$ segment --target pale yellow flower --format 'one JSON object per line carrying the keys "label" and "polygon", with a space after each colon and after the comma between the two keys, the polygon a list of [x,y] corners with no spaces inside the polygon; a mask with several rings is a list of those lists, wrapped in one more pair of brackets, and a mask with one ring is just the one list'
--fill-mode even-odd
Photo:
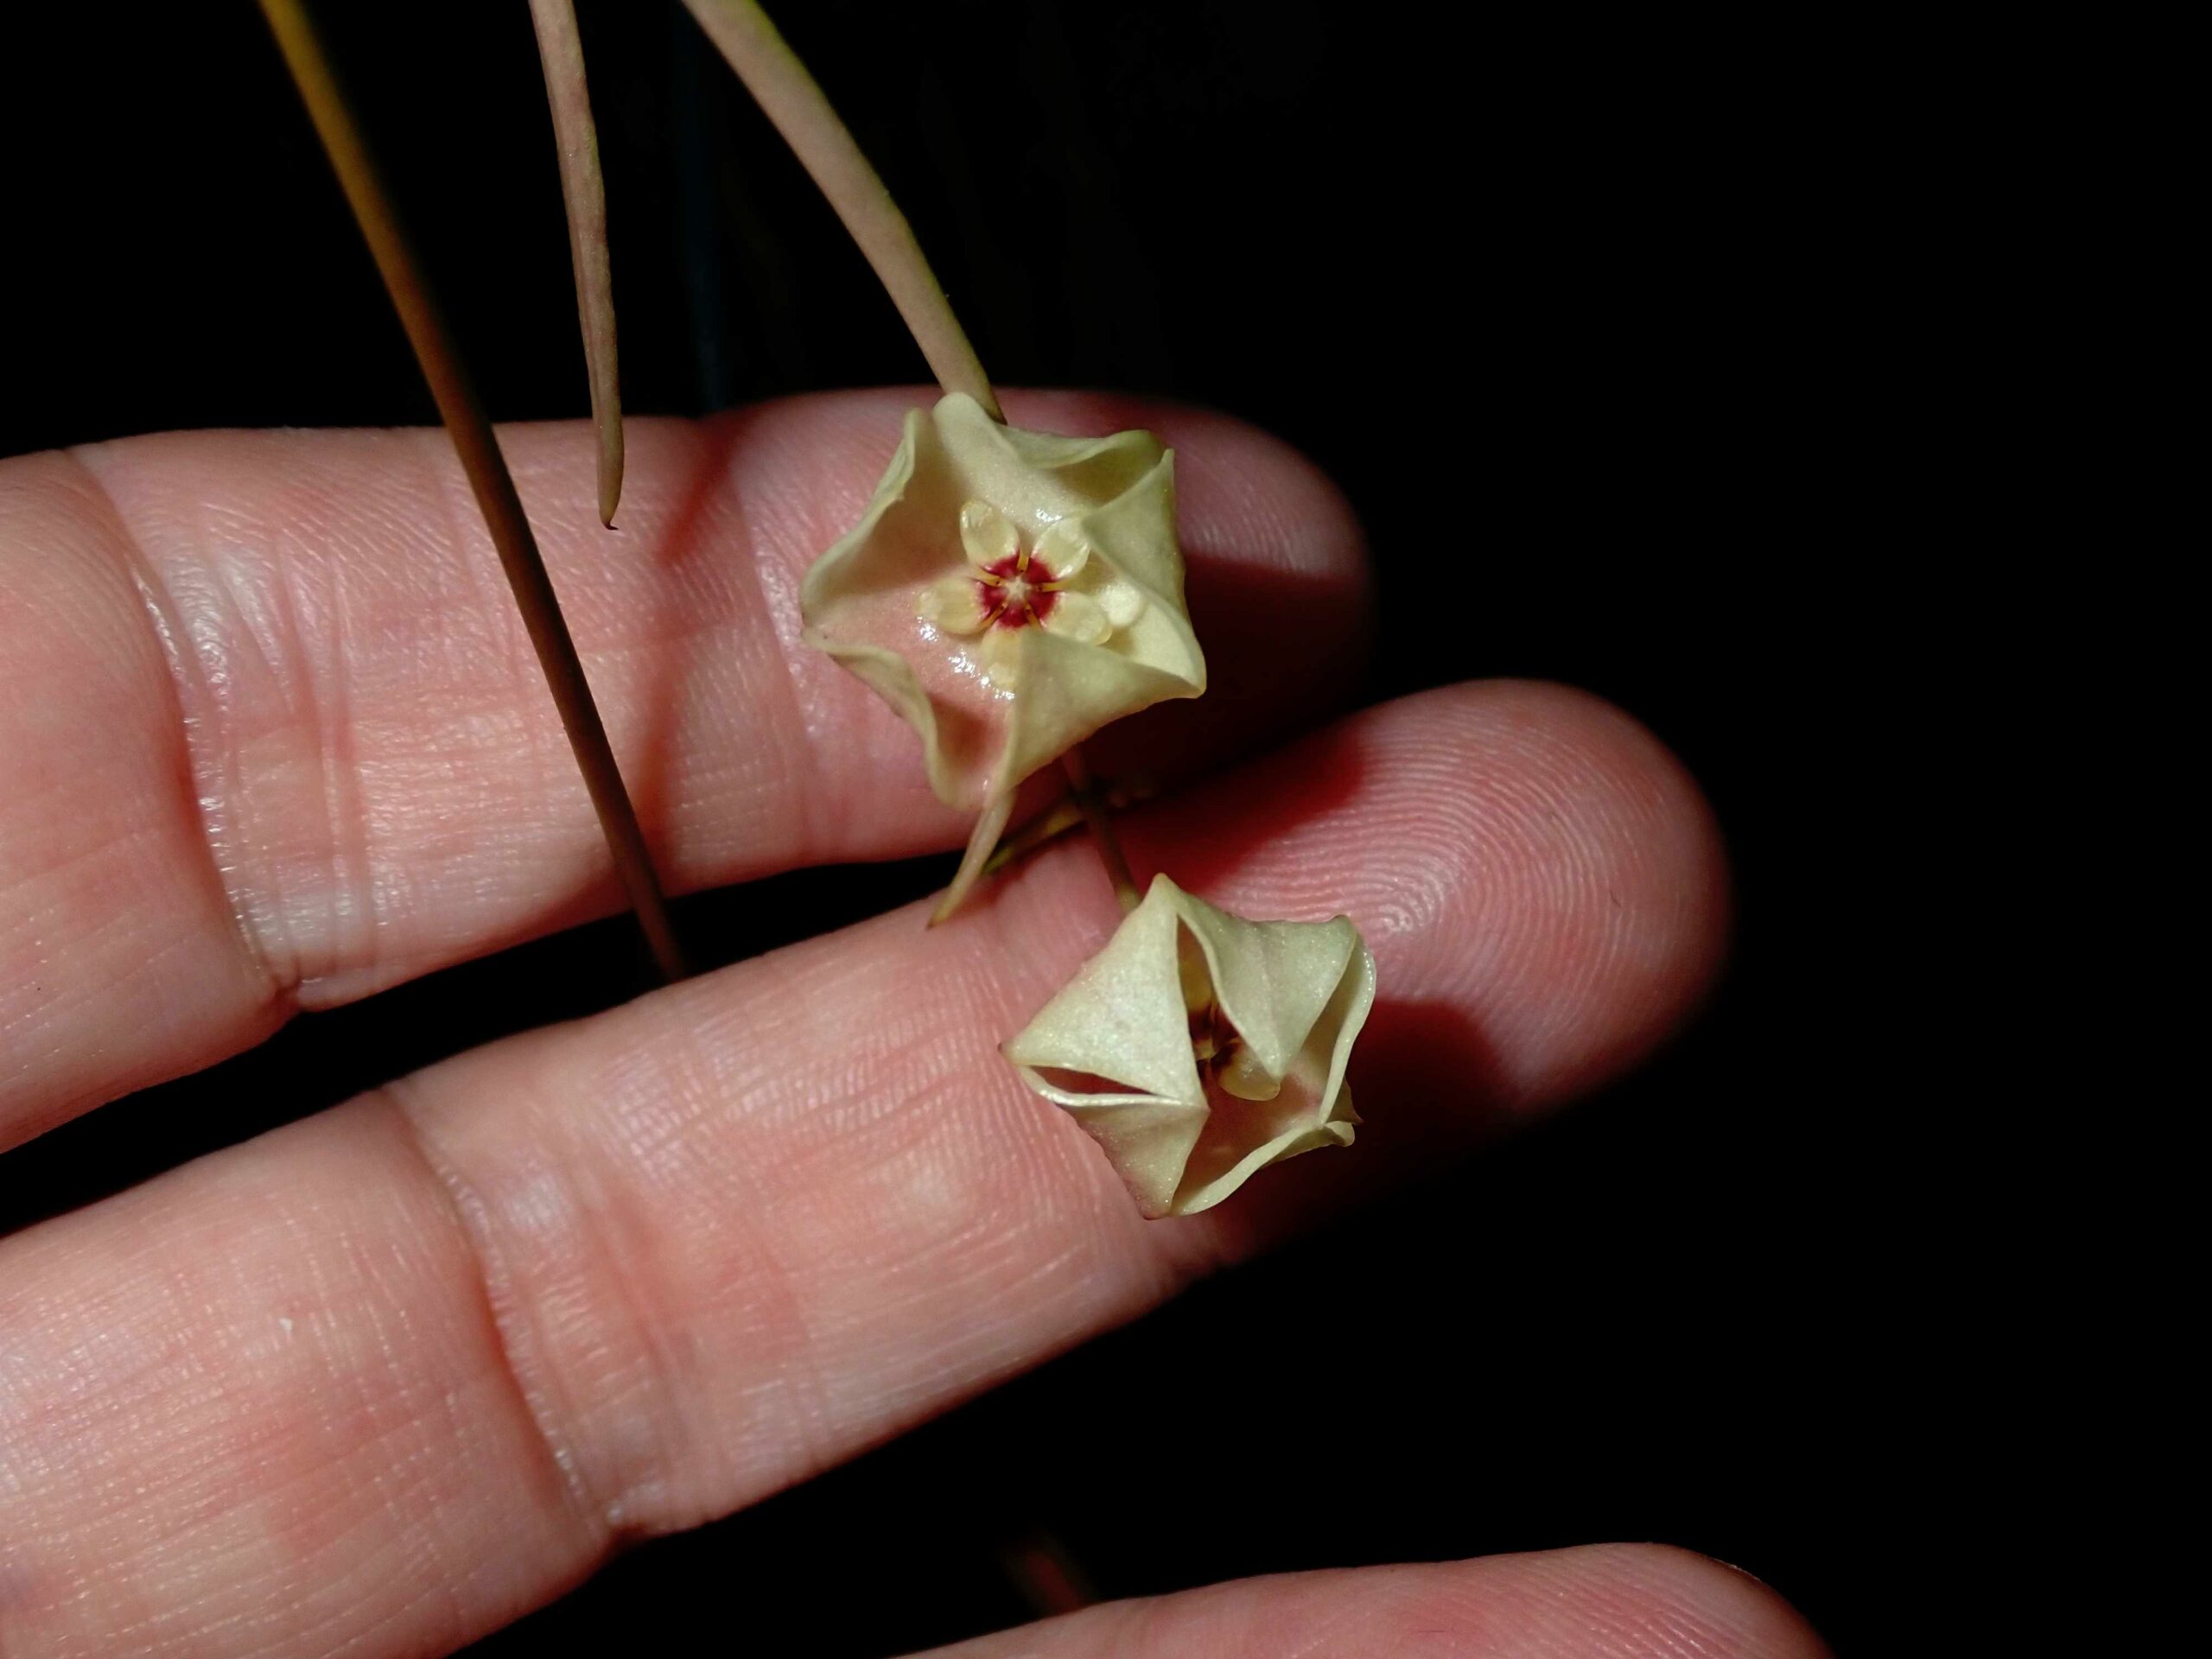
{"label": "pale yellow flower", "polygon": [[1173,454],[1141,430],[1083,439],[1028,432],[994,423],[971,397],[957,393],[907,416],[899,447],[861,522],[810,568],[801,590],[804,638],[864,678],[921,736],[931,786],[942,800],[980,813],[965,859],[938,913],[940,919],[964,896],[1005,827],[1017,785],[1105,724],[1165,699],[1199,696],[1206,673],[1185,603],[1183,562],[1175,533]]}
{"label": "pale yellow flower", "polygon": [[1002,1051],[1034,1090],[1069,1110],[1104,1151],[1147,1217],[1197,1213],[1223,1200],[1261,1167],[1312,1149],[1351,1144],[1357,1119],[1344,1080],[1345,1064],[1375,997],[1374,961],[1352,922],[1342,917],[1321,923],[1247,921],[1205,903],[1160,875],[1108,943]]}

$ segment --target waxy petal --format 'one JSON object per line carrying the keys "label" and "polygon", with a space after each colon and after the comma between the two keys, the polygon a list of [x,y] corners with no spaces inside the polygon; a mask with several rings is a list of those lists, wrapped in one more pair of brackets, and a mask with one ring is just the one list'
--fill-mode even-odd
{"label": "waxy petal", "polygon": [[[1351,921],[1251,923],[1205,904],[1161,875],[1103,950],[1001,1050],[1033,1090],[1069,1110],[1100,1145],[1147,1217],[1193,1214],[1223,1200],[1260,1168],[1311,1149],[1351,1143],[1357,1118],[1344,1084],[1344,1064],[1374,1001],[1374,962]],[[1227,1053],[1202,1067],[1192,1042],[1194,1008],[1217,1009],[1232,1038]]]}
{"label": "waxy petal", "polygon": [[1090,557],[1090,545],[1076,520],[1061,518],[1047,527],[1039,535],[1034,550],[1035,556],[1050,573],[1050,580],[1056,583],[1068,581],[1082,572]]}
{"label": "waxy petal", "polygon": [[1014,523],[995,505],[986,501],[972,500],[963,505],[960,515],[960,533],[967,561],[971,564],[983,569],[1016,556],[1019,549],[1019,533]]}
{"label": "waxy petal", "polygon": [[1255,1051],[1241,1045],[1216,1072],[1216,1082],[1230,1095],[1242,1100],[1256,1103],[1272,1101],[1278,1096],[1283,1085],[1281,1077],[1271,1072]]}
{"label": "waxy petal", "polygon": [[1110,627],[1118,630],[1131,627],[1143,613],[1147,604],[1142,592],[1133,583],[1117,581],[1098,586],[1094,594],[1103,607]]}
{"label": "waxy petal", "polygon": [[936,627],[963,635],[978,633],[988,624],[991,615],[983,601],[979,582],[970,576],[947,576],[922,589],[917,602],[918,614]]}
{"label": "waxy petal", "polygon": [[1100,602],[1084,593],[1071,590],[1058,593],[1043,622],[1043,627],[1054,633],[1090,644],[1103,643],[1114,631]]}

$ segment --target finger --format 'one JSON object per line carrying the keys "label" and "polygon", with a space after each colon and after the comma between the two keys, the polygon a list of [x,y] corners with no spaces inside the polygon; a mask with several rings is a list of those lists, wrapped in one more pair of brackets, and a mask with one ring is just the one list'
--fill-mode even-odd
{"label": "finger", "polygon": [[[266,1036],[294,1005],[326,1006],[611,907],[615,893],[601,834],[499,569],[442,435],[434,431],[178,435],[0,464],[0,1148],[104,1098],[200,1066]],[[797,643],[796,582],[805,564],[861,514],[916,393],[886,391],[794,400],[704,423],[635,423],[622,529],[610,536],[596,522],[590,431],[582,424],[509,429],[504,438],[659,864],[677,890],[737,880],[806,861],[889,857],[960,844],[966,823],[929,794],[912,734],[853,677]],[[1015,401],[1036,425],[1090,431],[1143,421],[1178,447],[1193,610],[1215,661],[1216,693],[1140,724],[1148,764],[1230,752],[1337,696],[1356,659],[1365,581],[1355,526],[1332,488],[1285,446],[1221,416],[1067,394]]]}
{"label": "finger", "polygon": [[1087,848],[1044,854],[969,917],[925,932],[913,907],[658,994],[603,1016],[493,1046],[0,1245],[0,1556],[16,1630],[98,1651],[126,1615],[181,1650],[220,1630],[251,1627],[270,1651],[401,1652],[459,1643],[572,1584],[620,1540],[689,1526],[770,1493],[1155,1302],[1197,1272],[1250,1250],[1338,1183],[1439,1142],[1415,1104],[1469,1124],[1484,1103],[1528,1110],[1627,1062],[1671,1025],[1705,981],[1717,950],[1721,873],[1708,818],[1680,769],[1634,723],[1586,696],[1550,688],[1494,684],[1416,698],[1359,716],[1133,823],[1132,856],[1204,871],[1209,897],[1258,917],[1351,912],[1376,950],[1381,997],[1352,1071],[1367,1120],[1357,1147],[1271,1171],[1260,1194],[1185,1223],[1144,1224],[1083,1132],[1021,1088],[995,1048],[1109,933],[1119,912]]}
{"label": "finger", "polygon": [[1215,1659],[1276,1659],[1282,1655],[1329,1655],[1331,1659],[1825,1659],[1828,1649],[1784,1600],[1749,1575],[1689,1552],[1646,1545],[1592,1547],[1441,1564],[1311,1573],[1246,1580],[1164,1598],[1104,1605],[1024,1629],[934,1650],[926,1659],[1162,1659],[1198,1654]]}

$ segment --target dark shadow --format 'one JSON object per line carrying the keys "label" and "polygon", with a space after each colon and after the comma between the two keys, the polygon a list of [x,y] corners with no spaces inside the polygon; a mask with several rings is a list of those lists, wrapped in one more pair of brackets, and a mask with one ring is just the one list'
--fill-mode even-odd
{"label": "dark shadow", "polygon": [[1316,1218],[1353,1211],[1385,1192],[1402,1191],[1417,1176],[1439,1173],[1513,1123],[1510,1088],[1491,1043],[1464,1010],[1451,1005],[1384,998],[1377,1001],[1354,1050],[1347,1080],[1362,1121],[1351,1149],[1322,1149],[1262,1172],[1218,1209],[1217,1220],[1237,1256],[1313,1225]]}
{"label": "dark shadow", "polygon": [[1167,868],[1179,885],[1201,896],[1211,892],[1267,844],[1298,824],[1344,810],[1358,793],[1369,768],[1357,728],[1339,724],[1239,767],[1236,811],[1226,811],[1219,791],[1203,788],[1160,803],[1129,821],[1124,836],[1141,880],[1155,869]]}
{"label": "dark shadow", "polygon": [[1344,709],[1352,699],[1373,639],[1367,595],[1343,582],[1255,567],[1195,548],[1190,550],[1185,588],[1193,625],[1209,660],[1209,686],[1203,697],[1163,703],[1107,728],[1085,746],[1102,777],[1144,776],[1165,784],[1180,781],[1207,766],[1231,765],[1237,754],[1277,742]]}
{"label": "dark shadow", "polygon": [[697,606],[686,594],[713,563],[752,559],[753,545],[747,509],[732,476],[731,461],[763,411],[756,408],[718,413],[697,423],[697,450],[675,513],[655,544],[611,547],[610,556],[650,559],[654,581],[649,636],[655,645],[651,683],[645,693],[643,741],[623,759],[626,781],[664,887],[671,884],[670,842],[671,783],[684,694],[709,628],[692,620]]}

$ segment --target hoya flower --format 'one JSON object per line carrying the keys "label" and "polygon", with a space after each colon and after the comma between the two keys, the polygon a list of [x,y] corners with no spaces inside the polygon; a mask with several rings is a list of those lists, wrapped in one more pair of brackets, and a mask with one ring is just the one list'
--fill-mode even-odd
{"label": "hoya flower", "polygon": [[1265,1166],[1312,1149],[1351,1144],[1357,1119],[1344,1078],[1347,1058],[1373,1004],[1375,964],[1355,925],[1343,916],[1324,923],[1252,922],[1218,910],[1160,875],[1106,945],[1001,1051],[1037,1092],[1069,1110],[1104,1151],[1147,1217],[1194,1214],[1222,1201]]}
{"label": "hoya flower", "polygon": [[1205,667],[1188,617],[1174,518],[1173,454],[1145,431],[1077,439],[1025,431],[994,422],[972,397],[953,393],[928,411],[909,411],[899,448],[861,521],[810,568],[800,591],[805,639],[856,672],[917,730],[932,790],[948,804],[980,813],[966,857],[938,913],[941,919],[965,895],[1005,826],[1019,783],[1107,723],[1165,699],[1195,696],[1205,690]]}

